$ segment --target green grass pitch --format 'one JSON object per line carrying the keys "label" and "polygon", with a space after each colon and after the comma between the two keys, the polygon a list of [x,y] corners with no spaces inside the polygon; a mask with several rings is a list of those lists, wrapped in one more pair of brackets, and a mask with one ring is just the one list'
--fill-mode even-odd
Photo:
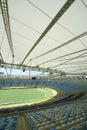
{"label": "green grass pitch", "polygon": [[51,90],[47,89],[33,88],[28,88],[30,89],[26,88],[27,89],[22,88],[20,89],[0,89],[0,105],[5,104],[21,103],[29,103],[34,102],[48,98],[50,98],[53,94]]}

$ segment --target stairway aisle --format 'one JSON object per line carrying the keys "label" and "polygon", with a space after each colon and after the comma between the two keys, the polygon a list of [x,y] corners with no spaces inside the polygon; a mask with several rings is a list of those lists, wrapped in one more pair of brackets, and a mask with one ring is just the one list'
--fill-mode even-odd
{"label": "stairway aisle", "polygon": [[19,113],[18,122],[17,123],[16,130],[30,130],[30,129],[25,116],[24,113]]}

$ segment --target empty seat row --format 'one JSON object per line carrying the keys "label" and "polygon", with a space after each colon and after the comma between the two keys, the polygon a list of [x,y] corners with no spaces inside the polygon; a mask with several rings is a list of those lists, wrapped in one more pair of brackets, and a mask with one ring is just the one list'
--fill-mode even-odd
{"label": "empty seat row", "polygon": [[18,117],[18,115],[14,115],[14,116],[0,117],[0,130],[15,130]]}
{"label": "empty seat row", "polygon": [[77,102],[69,104],[64,105],[51,108],[50,108],[46,110],[41,110],[37,112],[25,113],[27,120],[32,129],[32,130],[36,130],[55,129],[55,130],[58,129],[63,129],[64,127],[64,130],[69,128],[72,127],[72,126],[77,124],[77,125],[81,123],[86,121],[87,119],[87,104],[85,102],[87,101],[80,101],[78,102]]}

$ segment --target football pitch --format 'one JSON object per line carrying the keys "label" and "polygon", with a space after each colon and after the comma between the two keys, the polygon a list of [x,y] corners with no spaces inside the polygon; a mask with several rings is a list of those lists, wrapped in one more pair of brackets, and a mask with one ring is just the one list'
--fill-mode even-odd
{"label": "football pitch", "polygon": [[56,95],[57,93],[55,90],[47,88],[10,88],[6,89],[0,89],[0,105],[9,105],[16,104],[20,104],[20,105],[25,103],[26,104],[32,104],[45,101],[50,99]]}

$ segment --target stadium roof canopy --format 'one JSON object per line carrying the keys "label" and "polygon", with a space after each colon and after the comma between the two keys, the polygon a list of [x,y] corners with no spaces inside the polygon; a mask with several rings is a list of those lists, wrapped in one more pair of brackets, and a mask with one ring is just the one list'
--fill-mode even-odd
{"label": "stadium roof canopy", "polygon": [[47,71],[52,70],[56,72],[62,73],[63,72],[70,74],[81,74],[86,73],[87,75],[87,0],[0,0],[0,64],[8,67],[22,67],[36,69],[41,69]]}

